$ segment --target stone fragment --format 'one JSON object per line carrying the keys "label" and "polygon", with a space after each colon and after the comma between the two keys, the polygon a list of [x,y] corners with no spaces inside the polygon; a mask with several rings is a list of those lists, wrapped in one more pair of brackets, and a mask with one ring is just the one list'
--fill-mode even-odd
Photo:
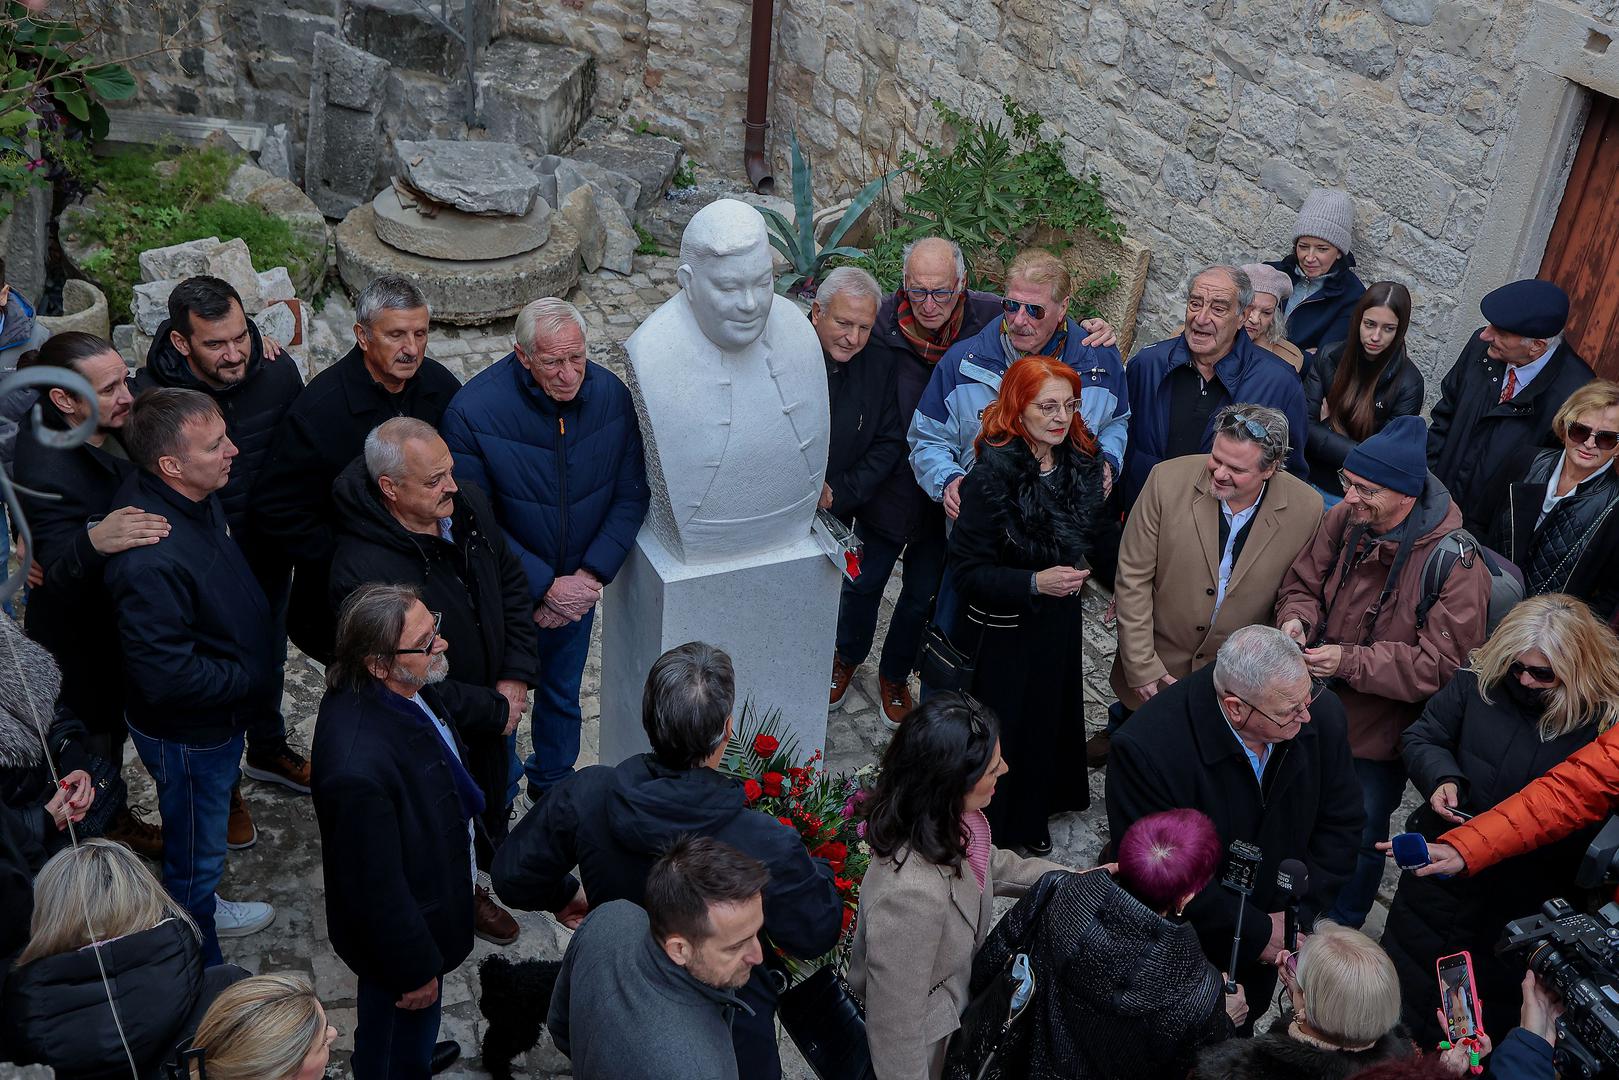
{"label": "stone fragment", "polygon": [[559,216],[573,227],[579,237],[579,251],[584,268],[588,272],[595,272],[601,267],[606,243],[606,233],[598,211],[593,186],[588,184],[574,189],[564,198],[558,211]]}
{"label": "stone fragment", "polygon": [[631,213],[635,212],[640,196],[640,184],[635,178],[621,173],[614,172],[592,162],[565,158],[558,162],[556,169],[557,191],[559,199],[564,199],[576,188],[592,183],[613,196],[624,210]]}
{"label": "stone fragment", "polygon": [[514,143],[441,140],[395,141],[396,173],[427,196],[470,214],[495,214],[519,217],[528,213],[540,188],[540,180],[529,167],[520,148]]}
{"label": "stone fragment", "polygon": [[482,55],[476,77],[479,113],[490,138],[514,142],[542,155],[557,152],[568,144],[588,118],[596,81],[595,56],[561,46],[504,38],[491,43]]}
{"label": "stone fragment", "polygon": [[286,124],[277,124],[270,130],[261,146],[258,158],[258,167],[270,175],[284,179],[291,179],[291,153]]}
{"label": "stone fragment", "polygon": [[1318,20],[1319,37],[1318,50],[1320,54],[1336,61],[1355,73],[1374,79],[1383,77],[1393,70],[1397,59],[1396,46],[1375,14],[1352,6],[1344,0],[1329,0]]}
{"label": "stone fragment", "polygon": [[378,238],[399,250],[428,258],[463,261],[498,259],[527,253],[541,247],[549,238],[552,210],[543,200],[535,200],[531,209],[522,216],[494,216],[471,214],[449,207],[440,208],[435,216],[429,217],[401,203],[397,190],[390,186],[377,195],[372,204]]}
{"label": "stone fragment", "polygon": [[275,267],[256,275],[260,294],[266,307],[275,303],[295,298],[297,292],[286,267]]}
{"label": "stone fragment", "polygon": [[148,283],[179,279],[206,273],[209,255],[221,245],[218,237],[209,237],[165,247],[152,249],[142,252],[138,257],[142,280]]}
{"label": "stone fragment", "polygon": [[639,238],[627,213],[611,196],[602,192],[592,184],[588,188],[594,201],[604,229],[605,241],[601,264],[603,268],[622,274],[632,274],[634,254],[639,242]]}
{"label": "stone fragment", "polygon": [[261,334],[275,339],[281,345],[290,347],[301,346],[303,342],[303,322],[302,305],[295,299],[276,301],[252,317]]}
{"label": "stone fragment", "polygon": [[129,367],[133,368],[144,362],[145,352],[136,352],[136,327],[132,324],[121,324],[113,327],[111,341]]}
{"label": "stone fragment", "polygon": [[245,312],[255,314],[265,306],[258,275],[252,265],[250,253],[245,242],[239,238],[234,238],[209,253],[205,273],[226,280],[239,292]]}
{"label": "stone fragment", "polygon": [[143,282],[134,286],[132,309],[135,325],[140,331],[148,336],[154,335],[160,325],[168,316],[168,297],[179,283],[178,278],[153,282]]}
{"label": "stone fragment", "polygon": [[449,27],[442,22],[440,3],[421,4],[415,0],[345,0],[342,6],[343,37],[398,67],[425,71],[444,78],[456,78],[464,72],[466,48],[458,37],[464,33],[465,12],[470,8],[474,16],[470,34],[466,34],[475,50],[480,50],[488,43],[492,29],[494,4],[451,3],[443,6],[443,15],[448,16]]}
{"label": "stone fragment", "polygon": [[575,149],[572,155],[573,160],[589,162],[637,181],[639,188],[636,209],[644,210],[656,202],[671,183],[683,157],[681,145],[675,140],[653,135],[637,135],[620,142],[593,142],[584,144]]}

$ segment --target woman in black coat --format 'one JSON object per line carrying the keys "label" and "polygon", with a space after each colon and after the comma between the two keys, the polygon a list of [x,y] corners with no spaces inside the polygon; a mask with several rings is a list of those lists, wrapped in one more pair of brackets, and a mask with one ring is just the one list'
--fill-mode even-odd
{"label": "woman in black coat", "polygon": [[1351,449],[1380,430],[1396,416],[1421,414],[1425,390],[1424,377],[1406,353],[1405,342],[1411,319],[1411,297],[1405,286],[1392,282],[1376,282],[1363,294],[1350,313],[1350,338],[1321,346],[1303,381],[1309,427],[1305,450],[1312,482],[1333,506],[1343,495],[1337,475]]}
{"label": "woman in black coat", "polygon": [[1020,846],[1036,856],[1051,851],[1047,817],[1057,810],[1084,809],[1090,801],[1083,761],[1083,688],[1080,657],[1082,614],[1080,591],[1089,574],[1087,557],[1102,496],[1102,466],[1096,441],[1078,415],[1082,385],[1075,370],[1048,357],[1029,356],[1011,365],[1003,379],[998,399],[984,410],[976,463],[961,486],[961,511],[950,538],[951,571],[962,601],[952,641],[977,661],[972,691],[1001,718],[1003,753],[1010,771],[988,813],[994,833],[1006,847]]}
{"label": "woman in black coat", "polygon": [[1585,600],[1601,619],[1612,621],[1619,612],[1619,560],[1612,556],[1619,539],[1619,474],[1612,465],[1619,452],[1619,383],[1595,379],[1572,393],[1553,419],[1552,432],[1564,444],[1561,450],[1525,449],[1495,477],[1486,514],[1493,523],[1488,541],[1523,571],[1527,596],[1559,591]]}
{"label": "woman in black coat", "polygon": [[[1527,599],[1512,609],[1489,640],[1428,704],[1421,718],[1402,735],[1402,754],[1414,785],[1430,802],[1408,823],[1432,839],[1460,820],[1456,809],[1477,815],[1521,789],[1588,743],[1619,716],[1619,641],[1580,601],[1566,595],[1550,594]],[[1493,951],[1506,920],[1535,912],[1546,898],[1568,894],[1593,829],[1474,874],[1448,879],[1402,875],[1382,940],[1400,973],[1406,1022],[1425,1047],[1438,1041],[1436,959],[1461,950],[1470,951],[1487,1024],[1498,1028],[1519,1009],[1522,968],[1499,960]]]}

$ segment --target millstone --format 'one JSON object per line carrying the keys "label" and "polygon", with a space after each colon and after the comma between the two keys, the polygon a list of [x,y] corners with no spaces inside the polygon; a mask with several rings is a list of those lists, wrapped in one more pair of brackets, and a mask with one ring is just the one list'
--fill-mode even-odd
{"label": "millstone", "polygon": [[534,251],[546,243],[551,231],[551,208],[542,200],[535,200],[530,210],[520,217],[470,214],[445,205],[431,218],[402,203],[397,190],[390,186],[377,195],[372,204],[377,236],[391,246],[408,253],[435,259],[473,261],[505,258]]}

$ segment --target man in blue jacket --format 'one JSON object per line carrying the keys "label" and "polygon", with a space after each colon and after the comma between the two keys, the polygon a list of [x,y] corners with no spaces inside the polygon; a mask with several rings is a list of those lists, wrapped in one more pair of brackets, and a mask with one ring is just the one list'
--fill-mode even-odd
{"label": "man in blue jacket", "polygon": [[530,798],[535,800],[572,772],[579,748],[581,718],[579,692],[597,600],[627,559],[650,500],[639,424],[628,389],[613,373],[587,360],[584,319],[570,303],[546,297],[530,304],[517,316],[515,350],[468,382],[449,404],[440,432],[454,455],[456,476],[488,492],[500,525],[526,573],[539,634],[539,673],[532,724],[534,752],[524,764]]}
{"label": "man in blue jacket", "polygon": [[[1223,406],[1239,402],[1263,405],[1283,411],[1291,431],[1308,431],[1302,383],[1291,365],[1253,343],[1242,327],[1245,309],[1252,301],[1253,289],[1247,274],[1232,265],[1212,265],[1197,273],[1189,282],[1183,334],[1142,349],[1127,366],[1129,397],[1133,407],[1121,495],[1126,510],[1133,504],[1152,468],[1162,460],[1197,453],[1208,453],[1212,447],[1214,414]],[[1308,474],[1301,439],[1295,441],[1285,464],[1288,471],[1304,480]]]}

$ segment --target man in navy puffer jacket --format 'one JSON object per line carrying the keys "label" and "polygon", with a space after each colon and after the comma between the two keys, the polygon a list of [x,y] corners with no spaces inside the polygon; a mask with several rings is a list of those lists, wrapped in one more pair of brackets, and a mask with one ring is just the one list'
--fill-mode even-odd
{"label": "man in navy puffer jacket", "polygon": [[532,302],[517,316],[515,351],[470,380],[449,404],[440,432],[454,455],[457,479],[474,483],[489,494],[495,514],[527,576],[539,637],[540,672],[532,728],[534,752],[523,765],[533,799],[570,774],[578,754],[581,722],[579,692],[597,600],[627,558],[650,502],[638,419],[627,387],[611,372],[587,360],[584,321],[575,308],[564,301],[548,298]]}

